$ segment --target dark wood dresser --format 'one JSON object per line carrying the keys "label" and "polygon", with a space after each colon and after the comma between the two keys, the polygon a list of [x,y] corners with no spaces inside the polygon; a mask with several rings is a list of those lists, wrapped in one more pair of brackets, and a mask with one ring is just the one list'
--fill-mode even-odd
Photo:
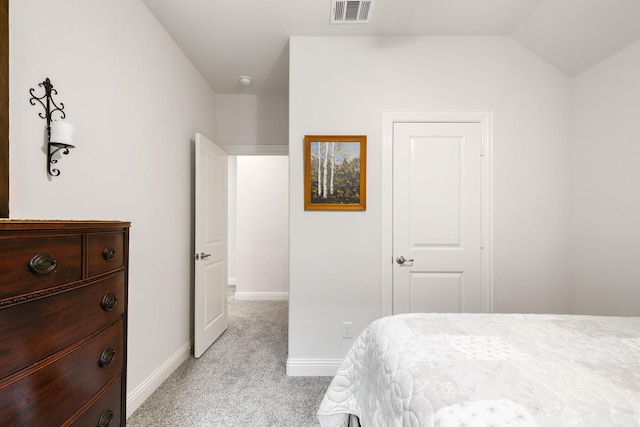
{"label": "dark wood dresser", "polygon": [[0,220],[0,426],[124,426],[126,421],[126,366],[127,296],[129,223],[117,221],[32,221]]}

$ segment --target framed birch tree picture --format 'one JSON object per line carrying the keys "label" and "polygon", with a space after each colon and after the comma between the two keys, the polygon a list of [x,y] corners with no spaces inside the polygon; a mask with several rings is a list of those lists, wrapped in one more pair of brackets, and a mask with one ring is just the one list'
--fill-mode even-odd
{"label": "framed birch tree picture", "polygon": [[328,136],[306,135],[304,141],[305,169],[305,210],[366,210],[366,136],[362,135],[354,136]]}

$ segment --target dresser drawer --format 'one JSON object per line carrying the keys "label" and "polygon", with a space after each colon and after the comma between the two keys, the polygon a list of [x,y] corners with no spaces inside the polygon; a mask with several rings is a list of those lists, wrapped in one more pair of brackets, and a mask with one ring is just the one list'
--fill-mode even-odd
{"label": "dresser drawer", "polygon": [[10,238],[0,238],[0,299],[47,288],[53,286],[82,279],[82,235],[77,235]]}
{"label": "dresser drawer", "polygon": [[72,344],[122,317],[126,305],[125,282],[125,273],[119,274],[73,290],[45,298],[0,309],[0,353],[2,360],[0,367],[0,377],[10,374],[30,365],[38,360]]}
{"label": "dresser drawer", "polygon": [[[123,321],[118,321],[98,335],[74,349],[68,349],[58,354],[3,380],[0,384],[0,419],[4,425],[17,426],[58,426],[82,408],[90,400],[113,378],[122,372],[124,354],[123,335]],[[101,360],[105,362],[111,360],[102,368],[100,364]],[[114,353],[113,358],[109,359],[110,348]]]}
{"label": "dresser drawer", "polygon": [[120,268],[124,265],[124,232],[115,232],[113,233],[100,233],[88,235],[88,253],[87,257],[88,273],[89,277],[108,272]]}
{"label": "dresser drawer", "polygon": [[121,418],[122,410],[121,406],[122,398],[122,377],[119,375],[105,388],[91,405],[78,416],[74,416],[73,420],[68,420],[64,425],[73,427],[102,426],[117,427],[121,425]]}

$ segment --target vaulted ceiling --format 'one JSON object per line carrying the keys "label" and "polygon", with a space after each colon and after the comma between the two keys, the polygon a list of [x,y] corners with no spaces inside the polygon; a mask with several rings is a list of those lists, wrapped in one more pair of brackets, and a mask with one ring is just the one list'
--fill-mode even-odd
{"label": "vaulted ceiling", "polygon": [[[288,90],[288,39],[292,36],[507,36],[511,37],[568,75],[576,75],[640,38],[640,1],[636,0],[375,0],[370,24],[330,24],[331,0],[142,0],[218,94],[286,94]],[[239,84],[238,79],[242,74],[253,77],[253,84],[247,88]]]}

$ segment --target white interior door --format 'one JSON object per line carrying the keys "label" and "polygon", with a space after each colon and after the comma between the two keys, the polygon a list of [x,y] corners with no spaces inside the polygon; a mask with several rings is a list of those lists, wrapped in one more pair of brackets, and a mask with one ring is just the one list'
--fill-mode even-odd
{"label": "white interior door", "polygon": [[201,134],[196,134],[195,143],[195,246],[194,250],[195,274],[194,309],[194,357],[199,358],[219,336],[226,330],[228,325],[227,312],[227,226],[228,158],[227,153]]}
{"label": "white interior door", "polygon": [[480,123],[394,123],[393,135],[393,312],[477,312],[483,310],[482,280],[481,171],[482,159],[482,131]]}

